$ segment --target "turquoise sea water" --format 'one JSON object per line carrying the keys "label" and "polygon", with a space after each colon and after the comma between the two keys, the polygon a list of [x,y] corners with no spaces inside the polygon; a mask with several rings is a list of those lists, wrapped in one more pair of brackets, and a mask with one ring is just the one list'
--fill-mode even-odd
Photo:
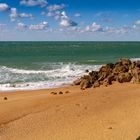
{"label": "turquoise sea water", "polygon": [[55,87],[70,83],[79,76],[83,75],[86,69],[96,70],[102,65],[110,62],[114,62],[120,58],[125,57],[132,59],[140,59],[140,42],[0,42],[0,90],[4,90],[35,89]]}

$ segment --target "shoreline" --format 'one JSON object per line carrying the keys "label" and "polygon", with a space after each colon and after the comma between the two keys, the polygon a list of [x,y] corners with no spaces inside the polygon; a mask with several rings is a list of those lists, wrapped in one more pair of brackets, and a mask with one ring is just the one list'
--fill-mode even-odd
{"label": "shoreline", "polygon": [[59,89],[67,87],[71,87],[72,86],[72,82],[71,84],[65,84],[61,86],[52,88],[45,88],[31,89],[24,89],[10,90],[2,90],[4,91],[0,90],[0,94],[3,93],[8,93],[6,94],[10,93],[14,93],[23,92],[38,91],[49,90],[54,90],[52,89],[56,90],[54,89]]}
{"label": "shoreline", "polygon": [[93,71],[89,72],[87,69],[87,76],[86,74],[72,83],[74,84],[56,88],[33,90],[27,90],[8,92],[0,92],[0,140],[25,140],[23,139],[30,140],[66,140],[64,139],[71,140],[77,139],[84,140],[89,140],[93,139],[100,140],[131,140],[135,139],[140,136],[140,119],[140,112],[139,108],[140,104],[140,61],[132,62],[128,59],[121,59],[114,64],[111,63],[101,67],[98,71]]}
{"label": "shoreline", "polygon": [[[140,124],[139,117],[140,119],[140,112],[139,108],[140,104],[140,84],[122,83],[115,83],[108,87],[102,86],[98,88],[90,88],[85,90],[81,90],[78,86],[69,86],[60,88],[40,90],[30,91],[20,91],[11,93],[0,93],[0,140],[24,140],[22,139],[31,140],[44,140],[48,139],[55,140],[62,140],[67,138],[67,140],[77,139],[88,140],[93,139],[100,140],[104,139],[105,140],[111,139],[109,140],[130,140],[135,139],[139,136]],[[61,91],[65,94],[59,94],[55,95],[49,93],[53,92],[59,92]],[[2,100],[6,96],[8,100]],[[69,94],[64,92],[69,91]]]}

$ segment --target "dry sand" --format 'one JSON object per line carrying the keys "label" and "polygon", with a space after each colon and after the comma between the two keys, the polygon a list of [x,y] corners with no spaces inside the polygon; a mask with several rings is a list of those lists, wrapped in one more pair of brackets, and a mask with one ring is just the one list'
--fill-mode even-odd
{"label": "dry sand", "polygon": [[[125,84],[114,84],[108,87],[102,87],[94,89],[89,89],[82,91],[77,87],[73,86],[56,89],[43,90],[33,91],[23,91],[11,93],[0,93],[0,140],[135,140],[140,134],[140,84],[133,84],[127,83]],[[65,93],[62,95],[53,95],[49,94],[53,91],[57,92],[61,91]],[[9,100],[4,100],[5,95]],[[64,91],[70,91],[66,94]]]}

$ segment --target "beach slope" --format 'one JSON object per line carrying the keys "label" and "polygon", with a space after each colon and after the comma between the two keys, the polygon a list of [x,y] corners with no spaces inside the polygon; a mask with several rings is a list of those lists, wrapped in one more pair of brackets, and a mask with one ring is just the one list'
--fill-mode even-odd
{"label": "beach slope", "polygon": [[[116,83],[108,87],[101,86],[100,88],[92,88],[84,90],[80,90],[79,86],[71,86],[62,88],[54,89],[43,90],[33,91],[22,91],[11,93],[0,93],[0,140],[135,140],[140,134],[140,84],[134,84],[128,83],[120,84]],[[64,93],[55,95],[49,93],[55,92],[59,93],[60,91]]]}

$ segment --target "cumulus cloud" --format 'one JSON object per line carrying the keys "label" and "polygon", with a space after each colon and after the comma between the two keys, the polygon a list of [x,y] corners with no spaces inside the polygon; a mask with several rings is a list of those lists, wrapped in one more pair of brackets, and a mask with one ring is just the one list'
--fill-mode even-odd
{"label": "cumulus cloud", "polygon": [[60,19],[62,15],[61,13],[62,11],[65,7],[65,5],[63,4],[59,5],[51,5],[47,8],[48,10],[47,16],[50,17],[52,17],[56,20],[60,20]]}
{"label": "cumulus cloud", "polygon": [[85,31],[94,32],[101,31],[102,32],[103,31],[103,27],[100,27],[102,26],[95,23],[97,22],[93,22],[92,25],[86,27]]}
{"label": "cumulus cloud", "polygon": [[10,17],[11,21],[16,21],[14,20],[18,17],[17,10],[16,8],[11,8],[11,12]]}
{"label": "cumulus cloud", "polygon": [[22,13],[17,15],[20,17],[23,18],[33,18],[33,15],[32,14]]}
{"label": "cumulus cloud", "polygon": [[58,5],[54,4],[56,5],[51,5],[47,7],[49,8],[47,8],[49,12],[51,12],[61,10],[65,8],[65,5],[64,4]]}
{"label": "cumulus cloud", "polygon": [[76,17],[80,17],[82,15],[79,13],[75,13],[74,16]]}
{"label": "cumulus cloud", "polygon": [[122,27],[106,27],[104,30],[104,32],[108,33],[119,34],[124,34],[132,31],[133,29],[133,27],[124,26]]}
{"label": "cumulus cloud", "polygon": [[20,4],[26,6],[37,6],[44,7],[49,3],[45,0],[21,0]]}
{"label": "cumulus cloud", "polygon": [[42,22],[38,24],[34,25],[30,25],[29,28],[31,30],[46,30],[48,26],[48,22],[44,21],[45,22]]}
{"label": "cumulus cloud", "polygon": [[64,10],[61,14],[60,25],[64,27],[68,27],[77,26],[78,24],[77,23],[73,21],[67,16],[65,11]]}
{"label": "cumulus cloud", "polygon": [[64,5],[59,6],[61,5],[57,6],[59,5],[56,6],[52,6],[48,8],[48,12],[49,11],[47,15],[47,16],[52,17],[59,22],[60,26],[65,27],[71,27],[79,25],[78,24],[70,19],[67,15],[65,11],[60,12],[62,11],[58,11],[58,9],[61,10],[64,8]]}
{"label": "cumulus cloud", "polygon": [[19,29],[26,29],[28,26],[23,23],[19,22],[18,24],[17,22],[16,28]]}
{"label": "cumulus cloud", "polygon": [[0,11],[5,11],[10,10],[10,7],[5,3],[0,3]]}
{"label": "cumulus cloud", "polygon": [[71,20],[67,19],[63,19],[60,21],[60,25],[64,27],[66,27],[77,26],[77,23]]}
{"label": "cumulus cloud", "polygon": [[61,12],[59,11],[55,11],[51,12],[48,12],[47,16],[50,17],[52,17],[56,20],[60,20],[61,18]]}
{"label": "cumulus cloud", "polygon": [[21,18],[28,18],[32,19],[33,17],[33,15],[32,14],[22,13],[17,13],[17,9],[15,8],[11,8],[11,12],[10,17],[11,21],[15,21],[17,17],[18,19],[18,17]]}

